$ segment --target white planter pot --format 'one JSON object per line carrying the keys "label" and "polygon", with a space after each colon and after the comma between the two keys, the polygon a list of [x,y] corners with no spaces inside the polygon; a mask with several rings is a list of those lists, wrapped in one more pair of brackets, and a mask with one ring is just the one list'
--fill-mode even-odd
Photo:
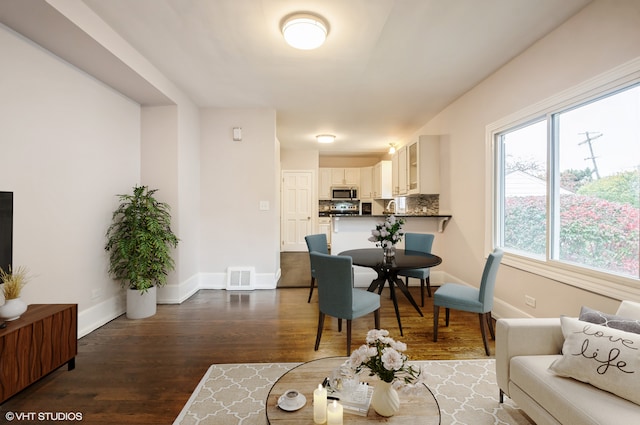
{"label": "white planter pot", "polygon": [[157,297],[156,292],[156,287],[154,286],[149,289],[144,293],[138,290],[131,289],[127,289],[127,299],[126,316],[130,319],[140,319],[150,317],[156,314],[156,301]]}
{"label": "white planter pot", "polygon": [[0,320],[10,321],[18,319],[27,309],[27,304],[19,298],[12,299],[6,300],[4,304],[0,306]]}

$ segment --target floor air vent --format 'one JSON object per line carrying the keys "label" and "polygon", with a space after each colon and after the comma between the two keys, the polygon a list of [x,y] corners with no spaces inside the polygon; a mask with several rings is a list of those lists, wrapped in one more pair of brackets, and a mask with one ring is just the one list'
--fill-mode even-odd
{"label": "floor air vent", "polygon": [[227,281],[226,290],[250,290],[254,289],[255,277],[255,267],[229,267],[227,274]]}

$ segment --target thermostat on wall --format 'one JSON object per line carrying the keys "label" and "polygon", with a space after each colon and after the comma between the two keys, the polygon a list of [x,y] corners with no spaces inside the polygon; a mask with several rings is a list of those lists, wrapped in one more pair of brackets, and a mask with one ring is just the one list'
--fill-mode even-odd
{"label": "thermostat on wall", "polygon": [[233,140],[236,141],[242,141],[242,128],[238,127],[234,127],[236,128],[233,128]]}

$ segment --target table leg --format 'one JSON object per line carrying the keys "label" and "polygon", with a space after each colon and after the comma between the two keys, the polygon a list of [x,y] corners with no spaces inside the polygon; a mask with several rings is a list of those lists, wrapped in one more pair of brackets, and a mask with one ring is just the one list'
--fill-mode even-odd
{"label": "table leg", "polygon": [[380,295],[382,291],[387,278],[386,274],[384,270],[376,269],[375,269],[378,274],[378,277],[372,281],[368,289],[369,292],[373,292],[377,287],[379,293]]}
{"label": "table leg", "polygon": [[401,336],[403,336],[403,331],[401,321],[397,299],[395,292],[393,281],[390,277],[388,280],[392,299],[397,319]]}
{"label": "table leg", "polygon": [[381,268],[375,268],[376,272],[378,273],[378,277],[372,281],[368,289],[369,292],[374,292],[377,288],[379,296],[384,289],[385,283],[389,283],[390,292],[394,307],[398,323],[401,336],[403,336],[403,332],[402,327],[398,305],[392,278],[387,269]]}
{"label": "table leg", "polygon": [[415,301],[409,291],[408,288],[402,280],[397,277],[397,273],[395,273],[389,277],[390,283],[392,279],[410,302],[414,307],[421,317],[424,317],[422,312],[420,308]]}
{"label": "table leg", "polygon": [[369,292],[373,292],[377,288],[380,295],[386,282],[388,282],[395,311],[401,336],[403,336],[403,332],[397,298],[394,287],[397,286],[414,307],[420,316],[424,317],[422,311],[413,298],[404,282],[398,278],[397,274],[389,270],[380,268],[381,269],[375,269],[378,274],[378,277],[372,281],[368,289]]}

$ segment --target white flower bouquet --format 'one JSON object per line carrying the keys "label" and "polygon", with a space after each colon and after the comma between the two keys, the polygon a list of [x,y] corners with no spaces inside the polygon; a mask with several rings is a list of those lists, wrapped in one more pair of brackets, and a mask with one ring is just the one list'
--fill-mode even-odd
{"label": "white flower bouquet", "polygon": [[367,239],[372,242],[376,242],[376,246],[384,248],[389,248],[400,242],[404,234],[402,231],[402,225],[406,222],[401,218],[397,218],[393,215],[389,215],[383,223],[376,225],[376,228],[371,231],[371,236]]}
{"label": "white flower bouquet", "polygon": [[389,332],[383,329],[374,329],[367,332],[366,343],[353,352],[347,362],[356,373],[361,373],[364,369],[368,369],[370,377],[376,375],[384,382],[392,383],[395,388],[423,388],[424,380],[426,373],[420,368],[408,364],[408,357],[404,353],[407,347],[404,343],[396,341],[388,336]]}

